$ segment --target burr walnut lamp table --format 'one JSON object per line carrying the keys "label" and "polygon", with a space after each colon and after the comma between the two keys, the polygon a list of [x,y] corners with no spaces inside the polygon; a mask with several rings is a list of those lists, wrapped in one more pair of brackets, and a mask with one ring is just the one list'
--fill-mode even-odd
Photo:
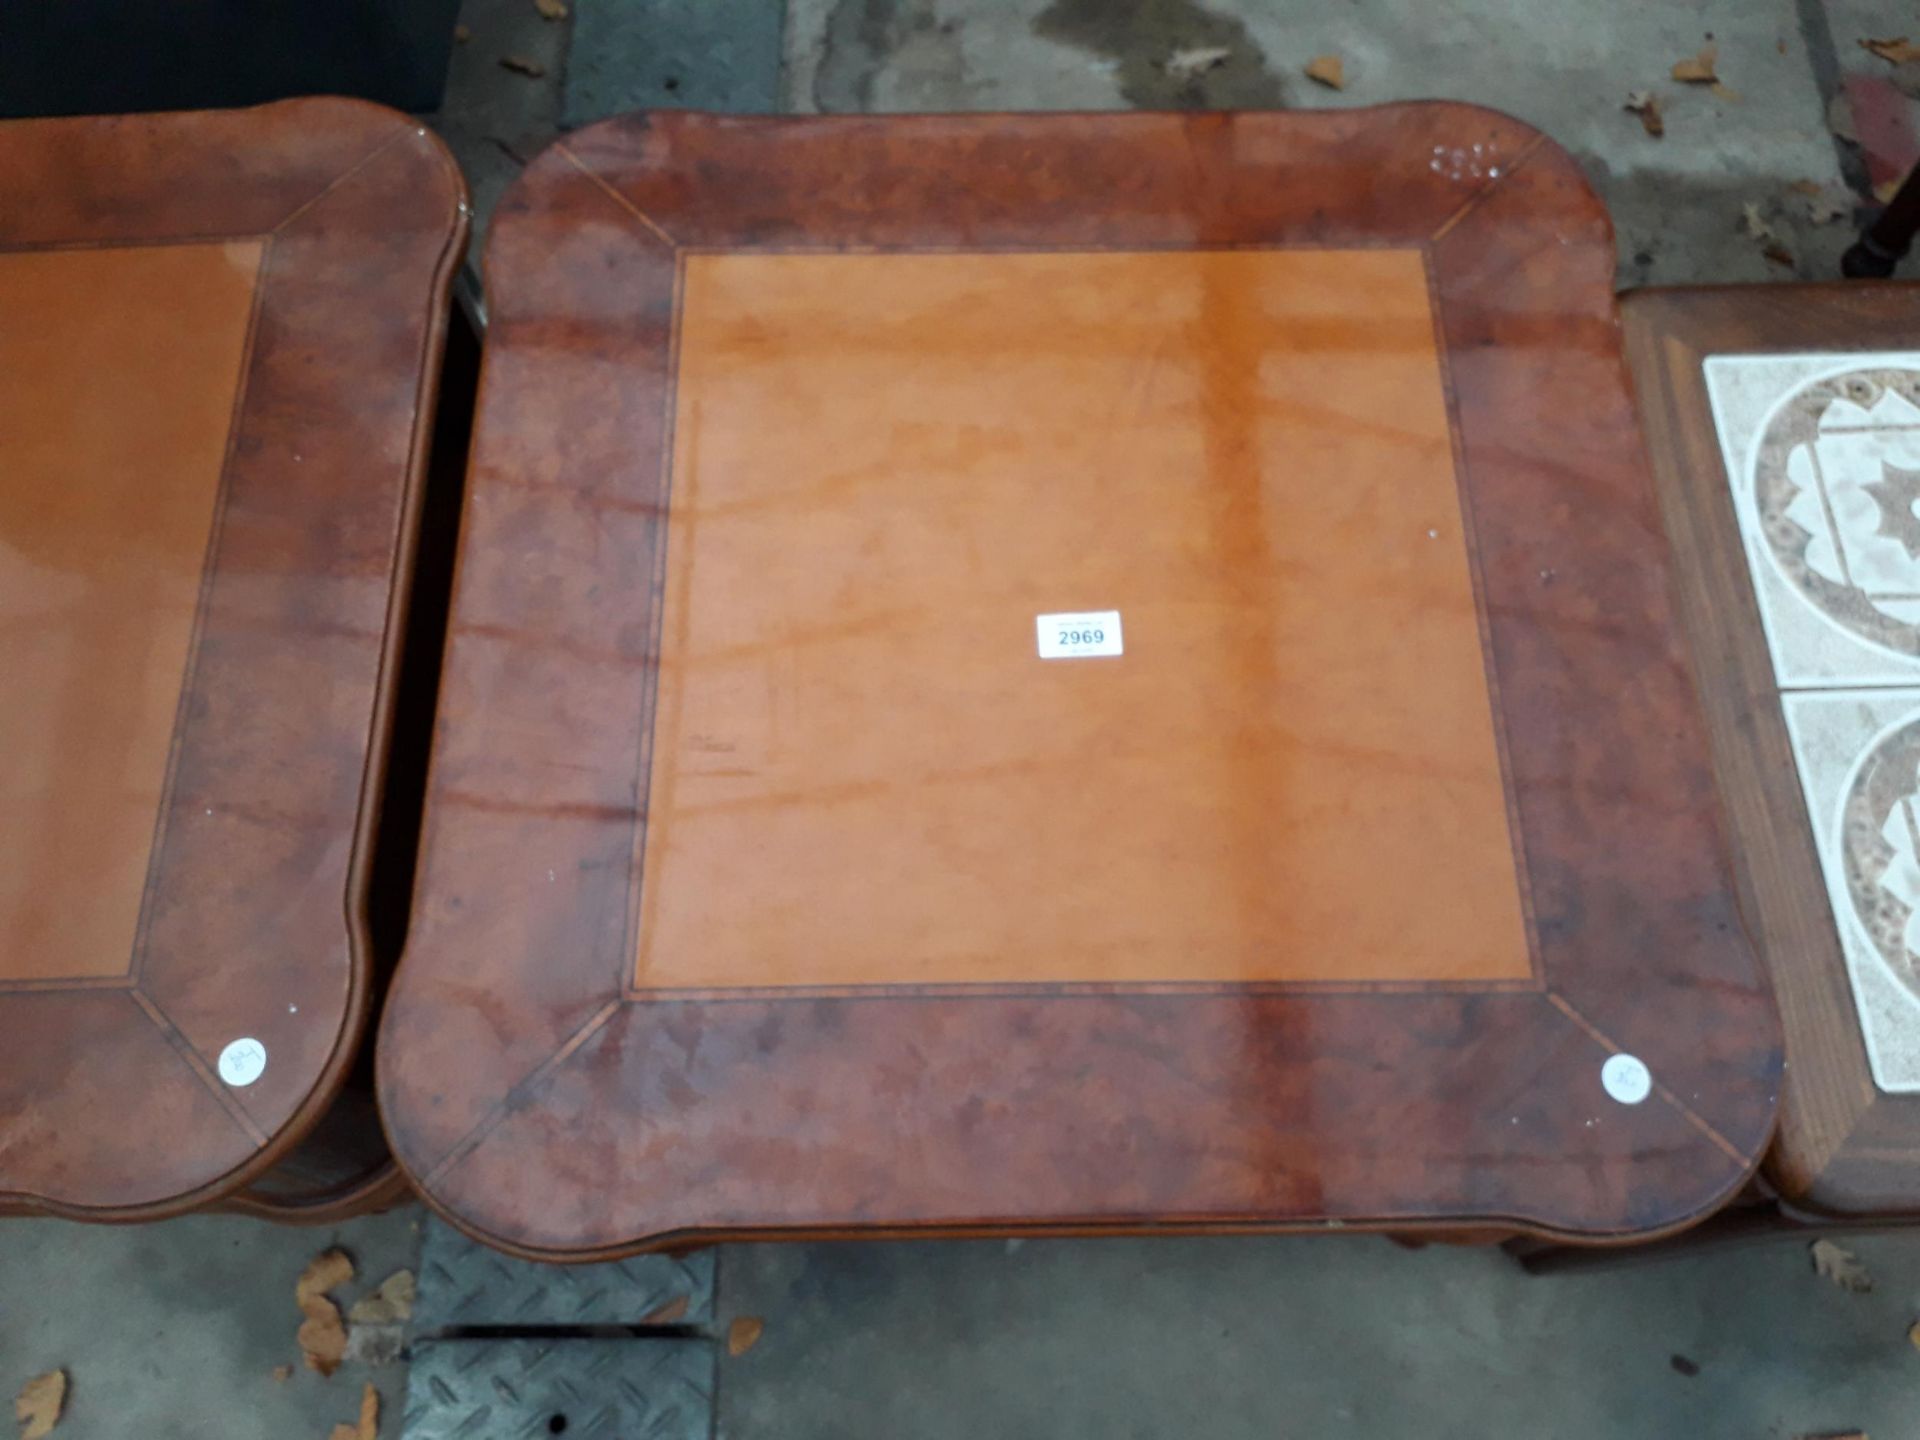
{"label": "burr walnut lamp table", "polygon": [[358,1137],[368,1170],[331,1173],[310,1147],[364,1039],[373,979],[365,903],[427,424],[433,408],[450,279],[465,244],[464,186],[443,147],[403,116],[360,102],[320,100],[245,111],[0,123],[0,738],[0,1208],[125,1221],[223,1202],[284,1214],[354,1197],[392,1172],[375,1126]]}
{"label": "burr walnut lamp table", "polygon": [[1511,119],[1465,106],[1425,105],[1318,114],[741,120],[636,115],[579,132],[534,162],[500,210],[486,262],[492,312],[410,938],[380,1034],[380,1095],[397,1156],[435,1206],[490,1243],[545,1258],[588,1258],[725,1236],[1386,1227],[1624,1239],[1686,1225],[1739,1189],[1769,1137],[1779,1061],[1774,1012],[1737,917],[1652,494],[1617,341],[1609,221],[1566,155]]}
{"label": "burr walnut lamp table", "polygon": [[1763,1166],[1768,1187],[1797,1219],[1920,1220],[1920,286],[1860,284],[1647,291],[1626,297],[1627,334],[1656,474],[1678,564],[1679,591],[1719,770],[1742,902],[1780,1004],[1788,1056],[1778,1137]]}

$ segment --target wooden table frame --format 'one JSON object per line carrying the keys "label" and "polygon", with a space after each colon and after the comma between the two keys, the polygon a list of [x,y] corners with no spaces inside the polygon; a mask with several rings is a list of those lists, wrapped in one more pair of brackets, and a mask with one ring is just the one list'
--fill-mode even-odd
{"label": "wooden table frame", "polygon": [[1709,726],[1742,905],[1780,1005],[1790,1066],[1783,1080],[1779,1133],[1764,1161],[1764,1178],[1795,1220],[1805,1223],[1920,1215],[1920,1096],[1879,1092],[1868,1069],[1852,992],[1790,742],[1703,377],[1707,355],[1914,349],[1920,332],[1920,286],[1864,281],[1842,284],[1711,287],[1633,292],[1623,298],[1627,342],[1667,530],[1679,556],[1677,593]]}
{"label": "wooden table frame", "polygon": [[[245,242],[261,246],[251,320],[134,950],[124,974],[0,982],[0,1208],[115,1221],[161,1218],[236,1196],[291,1151],[318,1121],[352,1067],[372,1007],[373,965],[365,901],[387,770],[389,739],[449,296],[468,230],[465,186],[445,147],[406,116],[359,101],[303,99],[244,111],[0,123],[0,253]],[[217,1077],[217,1056],[236,1034],[261,1037],[271,1058],[262,1078],[241,1090]],[[290,850],[307,856],[299,886],[275,883]],[[246,1208],[276,1210],[277,1200],[240,1198]],[[358,705],[344,732],[336,712]]]}
{"label": "wooden table frame", "polygon": [[[486,1242],[533,1258],[586,1260],[725,1237],[1362,1229],[1508,1232],[1616,1242],[1669,1232],[1707,1215],[1743,1185],[1770,1136],[1780,1062],[1775,1018],[1733,904],[1707,754],[1618,340],[1610,223],[1572,159],[1533,130],[1473,106],[1426,104],[1289,114],[728,119],[674,113],[622,118],[573,134],[532,163],[499,210],[486,258],[491,320],[413,925],[378,1044],[382,1103],[397,1155],[431,1205]],[[1427,268],[1531,934],[1532,978],[1497,983],[1035,986],[670,995],[632,989],[632,942],[659,602],[654,564],[666,495],[680,274],[689,254],[804,249],[857,253],[1387,247],[1417,250]],[[1623,1049],[1647,1059],[1655,1081],[1647,1104],[1614,1107],[1598,1082],[1602,1062]],[[922,1068],[909,1102],[874,1097],[871,1075],[913,1057]],[[564,783],[542,760],[569,757]]]}

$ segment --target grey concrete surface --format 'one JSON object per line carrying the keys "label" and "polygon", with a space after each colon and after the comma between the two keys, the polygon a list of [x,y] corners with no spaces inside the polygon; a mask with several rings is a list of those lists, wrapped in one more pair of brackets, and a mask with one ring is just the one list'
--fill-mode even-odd
{"label": "grey concrete surface", "polygon": [[[787,30],[787,104],[794,111],[1061,109],[1361,106],[1414,98],[1447,98],[1494,106],[1541,128],[1579,157],[1616,217],[1623,284],[1750,281],[1831,275],[1851,235],[1843,224],[1809,224],[1806,198],[1788,188],[1804,180],[1841,190],[1840,162],[1826,123],[1826,98],[1809,58],[1800,7],[1791,0],[1682,0],[1682,4],[1593,6],[1588,0],[1452,0],[1442,6],[1363,0],[1334,5],[1196,2],[1192,0],[792,0]],[[1711,36],[1729,94],[1670,80],[1670,68]],[[1743,223],[1747,203],[1756,203],[1795,256],[1791,268],[1768,260]],[[1653,139],[1622,103],[1639,89],[1655,93],[1665,110],[1666,134]],[[1178,51],[1223,48],[1225,59],[1191,80],[1179,80],[1167,63]],[[1305,77],[1304,66],[1323,53],[1343,58],[1346,87],[1336,92]],[[1884,22],[1898,32],[1897,6],[1880,4]]]}
{"label": "grey concrete surface", "polygon": [[763,1338],[741,1357],[720,1359],[718,1434],[726,1440],[840,1440],[844,1437],[911,1437],[915,1440],[1119,1440],[1133,1436],[1218,1440],[1756,1440],[1862,1431],[1875,1440],[1920,1436],[1920,1356],[1906,1336],[1920,1305],[1920,1237],[1871,1237],[1848,1242],[1876,1280],[1871,1294],[1848,1294],[1813,1273],[1804,1243],[1792,1240],[1594,1273],[1530,1277],[1498,1250],[1436,1246],[1410,1252],[1374,1236],[1267,1239],[1061,1241],[727,1248],[720,1259],[721,1324],[746,1314],[765,1320]]}
{"label": "grey concrete surface", "polygon": [[[327,1379],[304,1368],[296,1336],[301,1319],[294,1295],[296,1281],[313,1256],[332,1245],[344,1246],[356,1260],[357,1276],[335,1294],[343,1309],[398,1269],[414,1266],[420,1241],[420,1211],[410,1207],[330,1230],[288,1228],[240,1217],[196,1217],[137,1227],[86,1226],[42,1218],[0,1220],[0,1398],[10,1399],[29,1377],[64,1367],[70,1384],[66,1414],[54,1434],[63,1440],[325,1440],[335,1423],[355,1420],[363,1383],[375,1383],[385,1412],[398,1416],[405,1387],[405,1367],[396,1357],[384,1364],[347,1363]],[[282,1364],[293,1368],[284,1381],[273,1374]]]}
{"label": "grey concrete surface", "polygon": [[760,114],[780,109],[784,5],[781,0],[707,0],[695,5],[682,0],[578,0],[566,79],[562,121],[571,128],[608,115],[641,108],[684,108]]}

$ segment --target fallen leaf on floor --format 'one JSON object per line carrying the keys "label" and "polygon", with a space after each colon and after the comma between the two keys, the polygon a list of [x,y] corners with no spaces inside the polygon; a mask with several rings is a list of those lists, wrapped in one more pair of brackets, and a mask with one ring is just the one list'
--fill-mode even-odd
{"label": "fallen leaf on floor", "polygon": [[644,1316],[640,1323],[647,1325],[665,1325],[677,1322],[689,1311],[689,1298],[685,1295],[676,1297]]}
{"label": "fallen leaf on floor", "polygon": [[334,1425],[329,1440],[376,1440],[378,1427],[379,1397],[373,1385],[369,1382],[363,1388],[357,1423],[351,1426],[342,1423]]}
{"label": "fallen leaf on floor", "polygon": [[1901,65],[1920,58],[1920,45],[1913,44],[1905,37],[1877,39],[1862,39],[1858,42],[1861,48],[1894,65]]}
{"label": "fallen leaf on floor", "polygon": [[1326,54],[1315,57],[1304,68],[1303,74],[1320,84],[1336,90],[1344,89],[1344,64],[1342,58],[1335,54]]}
{"label": "fallen leaf on floor", "polygon": [[1831,1240],[1823,1238],[1811,1242],[1809,1253],[1816,1273],[1843,1289],[1855,1293],[1866,1293],[1874,1287],[1871,1275],[1854,1254]]}
{"label": "fallen leaf on floor", "polygon": [[1810,199],[1807,206],[1808,220],[1815,225],[1824,225],[1851,217],[1853,207],[1849,201],[1832,197],[1816,190],[1814,198]]}
{"label": "fallen leaf on floor", "polygon": [[271,1377],[276,1383],[285,1382],[291,1378],[294,1368],[289,1364],[281,1364],[273,1367],[271,1373]]}
{"label": "fallen leaf on floor", "polygon": [[534,59],[516,54],[501,56],[498,62],[502,67],[519,74],[535,78],[544,76],[546,72],[544,65]]}
{"label": "fallen leaf on floor", "polygon": [[1177,81],[1191,80],[1221,65],[1230,57],[1231,51],[1225,47],[1209,47],[1175,50],[1164,63],[1163,68],[1169,77]]}
{"label": "fallen leaf on floor", "polygon": [[533,0],[534,6],[542,18],[548,21],[558,21],[567,18],[570,10],[563,0]]}
{"label": "fallen leaf on floor", "polygon": [[1679,61],[1672,67],[1671,78],[1680,82],[1700,84],[1713,84],[1719,79],[1716,72],[1717,46],[1709,41],[1692,57]]}
{"label": "fallen leaf on floor", "polygon": [[338,1307],[326,1293],[350,1280],[354,1273],[353,1262],[345,1252],[336,1248],[323,1252],[310,1263],[296,1284],[296,1301],[304,1317],[296,1335],[306,1366],[325,1376],[331,1376],[346,1352],[347,1336]]}
{"label": "fallen leaf on floor", "polygon": [[1710,88],[1713,95],[1724,103],[1740,103],[1743,99],[1741,93],[1729,86],[1716,80],[1712,83]]}
{"label": "fallen leaf on floor", "polygon": [[51,1432],[60,1420],[67,1387],[67,1378],[64,1370],[55,1370],[29,1379],[17,1394],[15,1401],[16,1419],[22,1427],[19,1440],[39,1440]]}
{"label": "fallen leaf on floor", "polygon": [[357,1324],[349,1327],[343,1361],[348,1364],[376,1368],[395,1364],[400,1361],[405,1347],[406,1326],[396,1324]]}
{"label": "fallen leaf on floor", "polygon": [[296,1302],[303,1306],[310,1298],[323,1297],[329,1292],[352,1279],[355,1271],[352,1259],[344,1250],[333,1248],[318,1254],[304,1270],[296,1284]]}
{"label": "fallen leaf on floor", "polygon": [[743,1355],[757,1343],[764,1330],[764,1322],[756,1317],[744,1316],[735,1319],[728,1328],[727,1347],[730,1356],[737,1357]]}
{"label": "fallen leaf on floor", "polygon": [[454,27],[453,36],[455,42],[463,44],[472,40],[472,31],[470,27],[464,24],[458,24]]}
{"label": "fallen leaf on floor", "polygon": [[349,1324],[393,1324],[410,1319],[416,1293],[416,1281],[413,1272],[404,1268],[389,1276],[371,1293],[354,1302],[346,1314]]}
{"label": "fallen leaf on floor", "polygon": [[1664,135],[1664,121],[1658,100],[1651,92],[1645,91],[1629,92],[1623,108],[1637,115],[1648,135],[1657,138]]}
{"label": "fallen leaf on floor", "polygon": [[1793,256],[1778,234],[1762,215],[1760,204],[1753,202],[1743,204],[1743,222],[1746,233],[1761,244],[1762,253],[1770,262],[1790,267],[1794,264]]}
{"label": "fallen leaf on floor", "polygon": [[1840,140],[1856,145],[1860,143],[1851,105],[1846,95],[1835,95],[1828,105],[1826,116],[1826,122],[1829,132]]}
{"label": "fallen leaf on floor", "polygon": [[1916,1349],[1920,1349],[1920,1321],[1916,1321],[1909,1329],[1908,1334],[1909,1341]]}
{"label": "fallen leaf on floor", "polygon": [[1898,191],[1902,183],[1902,177],[1895,177],[1875,184],[1872,188],[1872,193],[1875,199],[1883,205],[1890,203],[1893,197]]}

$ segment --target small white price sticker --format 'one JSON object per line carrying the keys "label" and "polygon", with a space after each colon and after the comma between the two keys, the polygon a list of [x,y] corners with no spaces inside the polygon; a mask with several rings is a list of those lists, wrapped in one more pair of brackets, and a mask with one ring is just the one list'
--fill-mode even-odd
{"label": "small white price sticker", "polygon": [[1043,659],[1118,656],[1123,653],[1121,618],[1117,610],[1098,612],[1082,612],[1038,615],[1036,619],[1038,654]]}
{"label": "small white price sticker", "polygon": [[1638,1057],[1625,1053],[1616,1053],[1602,1065],[1601,1076],[1603,1087],[1612,1099],[1624,1105],[1636,1105],[1644,1101],[1651,1092],[1651,1078],[1649,1069]]}
{"label": "small white price sticker", "polygon": [[221,1079],[230,1086],[240,1088],[251,1085],[263,1074],[267,1061],[267,1051],[260,1041],[251,1037],[242,1037],[231,1042],[223,1049],[218,1059],[217,1068]]}

